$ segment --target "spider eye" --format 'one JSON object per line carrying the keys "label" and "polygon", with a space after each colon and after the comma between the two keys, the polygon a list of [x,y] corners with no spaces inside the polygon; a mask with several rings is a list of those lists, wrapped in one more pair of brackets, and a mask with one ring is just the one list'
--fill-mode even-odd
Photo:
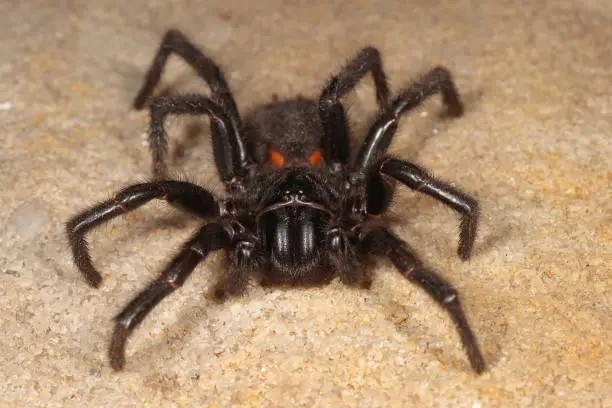
{"label": "spider eye", "polygon": [[278,151],[274,149],[270,148],[269,150],[268,148],[268,161],[275,166],[280,168],[284,166],[285,159],[284,158],[282,154]]}
{"label": "spider eye", "polygon": [[316,149],[309,157],[309,163],[313,166],[315,166],[320,163],[320,162],[323,157],[322,152],[320,149]]}

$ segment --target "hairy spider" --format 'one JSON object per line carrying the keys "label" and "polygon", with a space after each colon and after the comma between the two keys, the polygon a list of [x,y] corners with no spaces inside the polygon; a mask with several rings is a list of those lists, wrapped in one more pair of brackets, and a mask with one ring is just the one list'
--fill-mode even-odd
{"label": "hairy spider", "polygon": [[[387,156],[386,151],[397,129],[399,118],[439,91],[450,116],[461,116],[463,108],[449,71],[441,66],[432,69],[390,101],[388,87],[379,52],[373,47],[365,47],[328,82],[317,101],[303,98],[274,102],[259,108],[243,123],[231,92],[219,67],[178,31],[170,30],[166,34],[147,74],[145,82],[134,102],[135,109],[142,109],[158,83],[168,56],[176,52],[211,86],[211,98],[193,94],[155,97],[150,104],[150,148],[152,153],[153,181],[129,186],[121,190],[111,199],[98,204],[73,217],[66,226],[75,264],[91,286],[98,287],[103,279],[92,263],[85,236],[88,231],[120,215],[136,209],[153,199],[161,199],[208,221],[182,247],[160,274],[117,315],[109,353],[111,367],[120,371],[125,365],[125,343],[131,332],[160,301],[183,284],[197,266],[210,252],[223,249],[229,253],[229,271],[215,292],[218,297],[243,293],[250,276],[272,284],[325,283],[338,276],[346,284],[369,287],[371,277],[358,262],[369,255],[387,256],[404,277],[423,288],[452,317],[474,372],[482,373],[485,363],[459,301],[457,291],[446,281],[424,266],[410,248],[376,217],[386,211],[392,200],[394,180],[443,202],[461,215],[458,254],[465,261],[471,256],[478,222],[478,207],[475,200],[452,186],[428,175],[427,171],[409,162]],[[168,115],[209,115],[214,157],[219,175],[227,190],[227,198],[217,199],[206,189],[190,182],[168,179],[166,160],[168,148],[164,122]],[[369,71],[373,76],[380,113],[369,131],[354,161],[349,160],[349,136],[342,99]]]}

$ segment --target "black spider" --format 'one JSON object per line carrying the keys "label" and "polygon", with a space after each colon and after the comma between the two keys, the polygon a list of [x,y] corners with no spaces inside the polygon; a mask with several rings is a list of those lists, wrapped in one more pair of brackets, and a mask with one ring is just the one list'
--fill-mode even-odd
{"label": "black spider", "polygon": [[[206,223],[188,240],[155,280],[133,299],[117,317],[109,352],[111,367],[120,371],[125,365],[125,342],[132,331],[161,300],[183,284],[195,268],[210,252],[222,249],[229,252],[230,264],[226,279],[218,287],[216,295],[220,297],[242,293],[250,276],[256,275],[271,284],[324,283],[337,276],[346,284],[370,286],[370,276],[358,262],[369,255],[387,256],[403,276],[420,286],[449,313],[456,326],[472,367],[479,374],[485,369],[485,363],[459,301],[457,291],[446,281],[425,267],[404,242],[389,230],[377,216],[388,210],[394,189],[393,179],[443,202],[461,214],[458,255],[464,260],[470,257],[477,230],[478,208],[476,201],[452,186],[428,175],[426,170],[408,162],[387,156],[386,151],[397,129],[399,117],[440,91],[450,116],[460,116],[463,109],[449,71],[442,67],[435,67],[389,102],[389,91],[379,53],[375,48],[365,47],[329,81],[317,101],[303,98],[271,103],[258,109],[243,123],[220,68],[178,31],[170,30],[165,36],[134,104],[135,109],[143,108],[159,80],[167,58],[174,52],[192,66],[211,88],[211,98],[193,94],[154,98],[150,104],[150,146],[153,158],[154,181],[125,187],[113,198],[98,204],[73,217],[67,224],[67,232],[76,265],[91,286],[98,287],[103,279],[92,263],[85,236],[89,230],[115,217],[136,209],[153,199],[161,199],[211,222]],[[164,122],[168,115],[206,115],[210,117],[215,163],[228,194],[226,199],[217,199],[206,189],[188,182],[168,179],[166,166],[167,144]],[[349,161],[349,138],[344,108],[340,101],[369,71],[373,76],[380,111],[353,163]]]}

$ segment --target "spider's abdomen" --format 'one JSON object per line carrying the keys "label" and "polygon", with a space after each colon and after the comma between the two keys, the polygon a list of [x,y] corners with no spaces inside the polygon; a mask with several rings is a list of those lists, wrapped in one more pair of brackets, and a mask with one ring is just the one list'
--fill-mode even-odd
{"label": "spider's abdomen", "polygon": [[279,281],[294,281],[302,279],[307,273],[320,266],[322,256],[321,252],[325,236],[324,228],[328,220],[328,214],[318,209],[302,206],[289,206],[269,212],[260,218],[263,246],[267,252],[271,267],[270,278]]}

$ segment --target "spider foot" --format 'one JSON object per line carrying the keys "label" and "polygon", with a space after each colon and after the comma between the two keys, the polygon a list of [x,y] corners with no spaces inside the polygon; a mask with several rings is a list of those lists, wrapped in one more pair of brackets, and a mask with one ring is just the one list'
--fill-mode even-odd
{"label": "spider foot", "polygon": [[125,327],[119,323],[115,326],[109,350],[109,354],[110,364],[114,371],[120,371],[124,368],[125,364],[125,344],[129,333],[126,327]]}
{"label": "spider foot", "polygon": [[463,115],[464,113],[464,108],[463,106],[460,102],[456,104],[451,104],[447,106],[447,110],[446,113],[448,117],[453,118],[459,117]]}

